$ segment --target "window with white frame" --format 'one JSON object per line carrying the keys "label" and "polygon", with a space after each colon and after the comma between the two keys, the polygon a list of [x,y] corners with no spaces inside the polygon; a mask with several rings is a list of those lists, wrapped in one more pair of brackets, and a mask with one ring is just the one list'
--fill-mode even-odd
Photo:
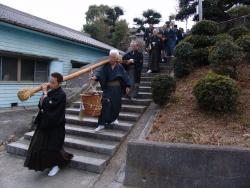
{"label": "window with white frame", "polygon": [[39,82],[43,82],[47,81],[49,72],[49,60],[44,60],[35,58],[27,57],[18,57],[4,56],[0,56],[0,81],[28,81]]}
{"label": "window with white frame", "polygon": [[18,63],[18,58],[12,57],[1,57],[0,62],[1,62],[0,67],[1,67],[0,70],[0,80],[3,81],[17,81],[17,77]]}

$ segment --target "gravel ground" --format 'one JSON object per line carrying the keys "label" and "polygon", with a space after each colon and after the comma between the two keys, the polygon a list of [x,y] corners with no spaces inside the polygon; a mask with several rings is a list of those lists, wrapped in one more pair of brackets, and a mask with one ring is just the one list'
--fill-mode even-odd
{"label": "gravel ground", "polygon": [[17,110],[4,110],[6,111],[1,110],[0,115],[0,146],[7,143],[8,142],[15,140],[23,136],[24,133],[26,132],[30,129],[33,115],[37,114],[35,109],[19,109]]}
{"label": "gravel ground", "polygon": [[241,89],[241,95],[239,99],[239,104],[236,111],[231,113],[207,113],[198,108],[196,100],[192,93],[193,87],[198,80],[206,75],[210,71],[208,67],[198,69],[193,72],[187,77],[177,81],[177,88],[175,93],[169,103],[156,115],[151,132],[147,139],[153,141],[157,141],[175,143],[202,144],[211,145],[232,145],[250,147],[250,99],[250,86],[249,82],[250,76],[250,65],[243,65],[238,67],[239,75],[237,82]]}

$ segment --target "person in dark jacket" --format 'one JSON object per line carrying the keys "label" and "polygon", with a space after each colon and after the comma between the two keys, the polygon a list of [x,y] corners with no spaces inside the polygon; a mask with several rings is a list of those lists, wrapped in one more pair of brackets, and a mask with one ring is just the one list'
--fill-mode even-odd
{"label": "person in dark jacket", "polygon": [[108,126],[112,123],[116,121],[118,117],[121,110],[121,107],[122,97],[125,93],[129,95],[131,84],[131,83],[127,74],[127,73],[122,65],[118,63],[119,56],[119,52],[116,50],[111,50],[110,52],[109,59],[109,63],[100,68],[96,73],[91,79],[97,81],[99,81],[103,92],[102,105],[101,115],[100,116],[99,115],[97,128],[94,130],[97,132],[103,129]]}
{"label": "person in dark jacket", "polygon": [[136,41],[132,41],[130,45],[131,49],[131,51],[130,51],[123,56],[123,60],[127,61],[126,62],[125,66],[128,73],[129,77],[131,81],[132,86],[129,94],[129,98],[137,98],[138,96],[139,86],[141,77],[141,73],[143,65],[143,55],[140,51],[139,53],[139,47],[137,42]]}
{"label": "person in dark jacket", "polygon": [[29,147],[24,165],[24,166],[36,171],[42,171],[48,168],[50,169],[48,176],[54,176],[59,171],[59,167],[66,165],[71,159],[73,155],[64,151],[63,147],[65,135],[65,118],[66,96],[60,85],[62,83],[63,79],[62,75],[58,73],[52,73],[49,83],[42,84],[43,94],[40,100],[38,107],[39,107],[39,112],[35,120],[36,128]]}
{"label": "person in dark jacket", "polygon": [[158,35],[158,31],[155,29],[152,36],[150,38],[148,50],[149,52],[149,62],[148,69],[147,73],[156,73],[160,72],[161,53],[162,49],[162,40]]}
{"label": "person in dark jacket", "polygon": [[174,51],[176,43],[177,35],[177,30],[174,28],[172,23],[167,25],[167,29],[165,31],[164,35],[166,39],[166,47],[167,55],[173,57],[174,55]]}
{"label": "person in dark jacket", "polygon": [[177,36],[176,45],[182,40],[184,39],[184,32],[183,28],[179,28],[178,30],[177,25],[175,25],[175,26],[177,30]]}
{"label": "person in dark jacket", "polygon": [[145,44],[145,48],[147,48],[148,47],[150,38],[153,34],[154,27],[152,23],[151,25],[150,23],[149,28],[146,29],[144,35],[143,40],[144,38]]}

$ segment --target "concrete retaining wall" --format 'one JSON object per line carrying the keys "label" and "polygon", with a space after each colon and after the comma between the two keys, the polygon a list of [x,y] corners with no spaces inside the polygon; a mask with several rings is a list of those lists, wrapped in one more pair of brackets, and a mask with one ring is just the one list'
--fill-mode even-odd
{"label": "concrete retaining wall", "polygon": [[133,140],[128,145],[126,171],[124,185],[133,187],[164,188],[250,188],[250,148],[215,146],[192,145],[190,144],[171,144]]}

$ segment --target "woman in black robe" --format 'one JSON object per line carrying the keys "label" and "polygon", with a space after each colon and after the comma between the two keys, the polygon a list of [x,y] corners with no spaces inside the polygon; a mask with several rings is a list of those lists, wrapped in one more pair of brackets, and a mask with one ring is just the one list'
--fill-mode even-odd
{"label": "woman in black robe", "polygon": [[101,114],[98,119],[98,125],[95,131],[99,131],[103,129],[108,126],[118,118],[121,108],[122,97],[124,93],[128,94],[130,90],[131,84],[131,83],[126,72],[124,68],[121,64],[118,63],[118,59],[119,53],[117,50],[111,50],[110,52],[109,61],[110,59],[109,64],[104,65],[99,71],[97,71],[96,75],[92,77],[92,80],[98,81],[100,82],[103,93],[102,106]]}
{"label": "woman in black robe", "polygon": [[162,41],[160,37],[158,36],[158,32],[156,29],[153,31],[153,35],[150,37],[149,44],[149,65],[147,74],[152,72],[156,73],[160,72],[161,53],[162,47]]}
{"label": "woman in black robe", "polygon": [[[48,84],[43,84],[43,95],[40,100],[38,107],[39,107],[39,112],[35,120],[35,123],[37,126],[31,141],[27,154],[24,166],[36,171],[42,171],[48,168],[51,169],[48,175],[53,176],[59,171],[59,167],[66,165],[71,159],[73,155],[64,151],[63,147],[65,135],[65,114],[66,100],[66,96],[60,85],[63,80],[62,74],[56,73],[52,73],[50,81]],[[50,90],[48,93],[48,88]]]}

